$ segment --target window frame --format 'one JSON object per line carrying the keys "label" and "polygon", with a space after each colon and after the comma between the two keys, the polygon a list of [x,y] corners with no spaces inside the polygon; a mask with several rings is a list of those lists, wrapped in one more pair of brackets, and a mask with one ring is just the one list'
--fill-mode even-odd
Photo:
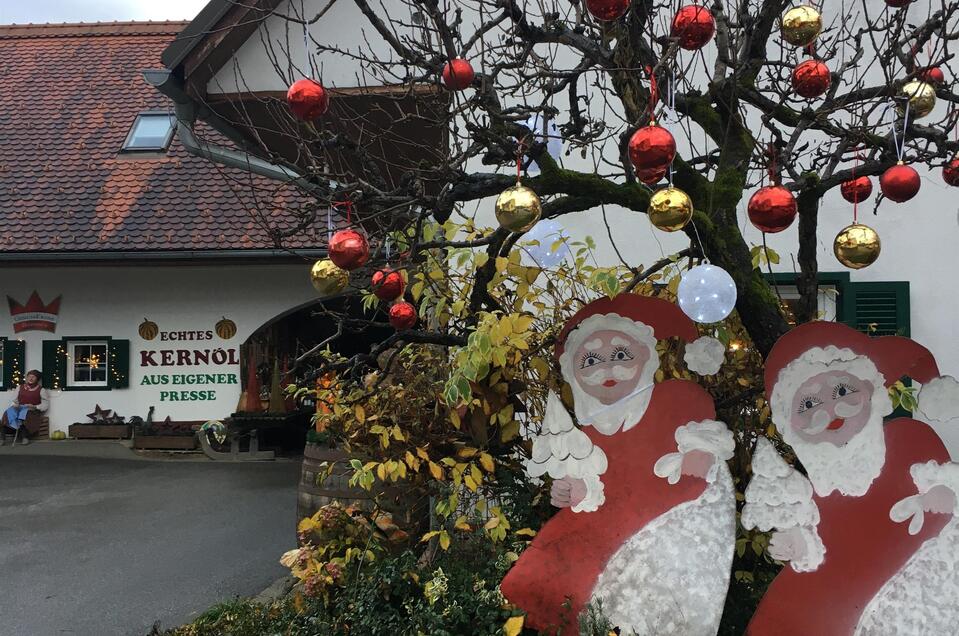
{"label": "window frame", "polygon": [[[146,110],[138,113],[135,118],[121,147],[121,153],[163,153],[168,151],[171,142],[176,128],[176,118],[174,113],[166,110]],[[164,138],[164,142],[162,146],[151,146],[147,147],[135,146],[131,146],[138,125],[143,117],[154,117],[166,115],[171,123],[168,131]]]}
{"label": "window frame", "polygon": [[[110,365],[110,341],[106,339],[75,339],[66,341],[67,357],[67,386],[74,389],[109,389]],[[85,346],[89,347],[102,346],[104,350],[104,380],[75,381],[75,374],[77,369],[75,349],[79,346]]]}

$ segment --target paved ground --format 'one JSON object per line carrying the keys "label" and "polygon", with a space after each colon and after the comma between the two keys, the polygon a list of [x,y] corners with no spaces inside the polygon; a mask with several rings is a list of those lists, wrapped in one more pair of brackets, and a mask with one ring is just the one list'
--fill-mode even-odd
{"label": "paved ground", "polygon": [[282,553],[293,546],[298,462],[284,461],[245,464],[45,455],[41,453],[21,454],[0,448],[0,580],[0,636],[97,636],[144,635],[157,619],[167,628],[181,623],[216,601],[237,595],[254,595],[286,571],[276,562]]}

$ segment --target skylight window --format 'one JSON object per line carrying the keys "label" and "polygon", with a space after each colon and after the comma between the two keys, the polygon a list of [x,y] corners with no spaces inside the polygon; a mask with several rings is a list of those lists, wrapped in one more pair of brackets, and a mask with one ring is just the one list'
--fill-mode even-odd
{"label": "skylight window", "polygon": [[167,112],[145,112],[138,114],[124,143],[122,150],[127,151],[166,151],[172,138],[175,122],[174,116]]}

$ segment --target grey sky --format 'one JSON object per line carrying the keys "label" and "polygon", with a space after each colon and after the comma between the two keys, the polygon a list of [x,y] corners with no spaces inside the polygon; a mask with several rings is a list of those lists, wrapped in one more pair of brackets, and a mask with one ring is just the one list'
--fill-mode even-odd
{"label": "grey sky", "polygon": [[177,20],[192,19],[208,0],[0,0],[0,24],[19,23],[119,21],[136,20]]}

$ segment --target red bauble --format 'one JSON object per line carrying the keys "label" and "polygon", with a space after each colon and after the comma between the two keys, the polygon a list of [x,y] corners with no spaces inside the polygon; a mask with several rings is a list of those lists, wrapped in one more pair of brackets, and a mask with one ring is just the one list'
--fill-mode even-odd
{"label": "red bauble", "polygon": [[942,172],[943,179],[949,186],[959,186],[959,158],[955,158],[943,167]]}
{"label": "red bauble", "polygon": [[405,286],[404,280],[401,273],[388,268],[375,271],[371,281],[372,290],[375,296],[385,301],[392,301],[402,296],[404,292]]}
{"label": "red bauble", "polygon": [[404,330],[412,328],[417,323],[417,313],[415,307],[411,304],[407,302],[399,302],[392,305],[389,310],[389,323],[397,330]]}
{"label": "red bauble", "polygon": [[443,83],[448,89],[456,91],[462,91],[469,87],[473,81],[474,77],[474,71],[471,65],[467,60],[460,58],[456,58],[446,63],[443,69],[442,74]]}
{"label": "red bauble", "polygon": [[676,146],[675,139],[669,131],[662,127],[655,125],[650,125],[635,131],[629,142],[629,154],[631,161],[638,172],[642,171],[648,174],[653,171],[665,171],[674,159],[676,152]]}
{"label": "red bauble", "polygon": [[843,198],[850,203],[861,203],[868,199],[872,192],[873,188],[870,178],[866,176],[862,176],[843,182],[840,187],[840,191]]}
{"label": "red bauble", "polygon": [[651,186],[657,184],[666,176],[667,168],[661,169],[637,170],[636,173],[638,179],[645,184]]}
{"label": "red bauble", "polygon": [[880,178],[880,187],[885,197],[895,202],[901,203],[910,200],[918,193],[921,183],[920,174],[910,166],[901,163],[887,169]]}
{"label": "red bauble", "polygon": [[931,67],[924,70],[920,75],[920,79],[926,82],[937,86],[945,83],[945,79],[944,72],[938,67]]}
{"label": "red bauble", "polygon": [[781,185],[762,187],[753,194],[748,203],[747,211],[750,220],[755,227],[766,233],[778,233],[788,228],[793,222],[797,214],[797,203],[793,193]]}
{"label": "red bauble", "polygon": [[914,0],[884,0],[887,6],[895,8],[901,8],[906,6]]}
{"label": "red bauble", "polygon": [[327,112],[329,105],[329,97],[323,86],[314,80],[306,78],[298,80],[291,85],[287,93],[287,103],[292,113],[299,119],[305,121],[315,120]]}
{"label": "red bauble", "polygon": [[611,21],[616,20],[623,16],[629,8],[630,0],[586,0],[586,7],[590,14],[600,21]]}
{"label": "red bauble", "polygon": [[359,268],[369,260],[369,246],[365,236],[353,229],[346,229],[335,232],[330,239],[328,247],[328,256],[333,263],[342,269],[349,271]]}
{"label": "red bauble", "polygon": [[676,38],[680,47],[686,50],[698,50],[707,44],[712,38],[715,32],[715,21],[711,12],[705,6],[695,5],[688,5],[679,9],[673,20],[670,34],[672,38]]}
{"label": "red bauble", "polygon": [[815,98],[824,94],[829,88],[831,84],[831,74],[829,68],[822,62],[815,60],[806,60],[795,67],[792,73],[792,85],[797,94],[805,98]]}

